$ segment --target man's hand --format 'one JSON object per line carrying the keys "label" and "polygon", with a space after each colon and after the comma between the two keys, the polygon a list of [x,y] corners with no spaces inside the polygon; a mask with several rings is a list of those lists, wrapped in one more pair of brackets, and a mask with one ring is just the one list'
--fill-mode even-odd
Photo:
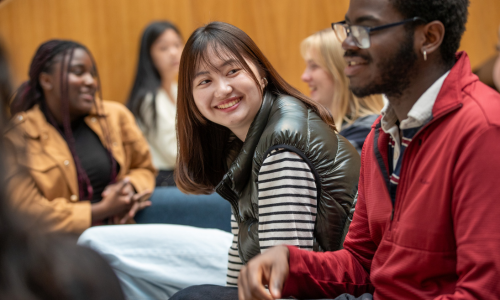
{"label": "man's hand", "polygon": [[[248,262],[248,264],[241,269],[238,281],[238,288],[239,300],[259,300],[263,299],[267,300],[271,300],[280,298],[282,289],[289,272],[289,249],[285,246],[281,245],[272,248],[268,250],[263,254],[257,256]],[[269,293],[266,289],[266,285],[269,286]]]}

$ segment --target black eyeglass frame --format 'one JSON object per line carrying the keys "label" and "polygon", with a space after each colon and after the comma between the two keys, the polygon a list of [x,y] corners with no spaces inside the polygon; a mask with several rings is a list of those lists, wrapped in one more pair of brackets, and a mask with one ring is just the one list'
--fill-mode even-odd
{"label": "black eyeglass frame", "polygon": [[[350,34],[351,36],[351,27],[354,26],[361,27],[366,30],[366,31],[369,37],[370,36],[372,32],[381,30],[393,27],[398,26],[411,22],[421,21],[422,22],[427,23],[426,20],[420,17],[415,17],[407,19],[406,19],[399,22],[387,24],[375,27],[370,27],[358,25],[348,25],[345,20],[340,22],[331,23],[331,27],[334,32],[335,32],[338,39],[340,40],[337,33],[335,29],[335,25],[342,25],[345,29],[347,34],[346,39]],[[361,48],[359,41],[355,37],[354,39],[355,41],[357,46]],[[367,49],[371,46],[370,45],[366,48],[362,48],[363,49]]]}

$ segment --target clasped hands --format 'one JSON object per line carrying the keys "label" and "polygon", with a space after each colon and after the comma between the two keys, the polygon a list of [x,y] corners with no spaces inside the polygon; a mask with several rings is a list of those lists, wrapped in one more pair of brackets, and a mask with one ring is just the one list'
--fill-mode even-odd
{"label": "clasped hands", "polygon": [[127,177],[116,183],[108,185],[101,194],[102,200],[98,202],[103,213],[103,219],[110,218],[112,223],[117,224],[125,224],[131,221],[137,212],[151,205],[151,201],[147,200],[151,194],[151,191],[147,190],[137,193],[131,183],[129,178]]}

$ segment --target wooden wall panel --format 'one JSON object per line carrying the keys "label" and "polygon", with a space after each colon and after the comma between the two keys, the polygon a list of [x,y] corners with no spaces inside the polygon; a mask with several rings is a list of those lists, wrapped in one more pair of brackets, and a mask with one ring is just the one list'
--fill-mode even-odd
{"label": "wooden wall panel", "polygon": [[461,49],[467,51],[471,59],[472,66],[475,67],[487,60],[490,57],[496,53],[495,47],[498,40],[498,29],[500,25],[500,0],[471,0],[471,5],[469,9],[469,18],[467,26],[467,30],[462,40]]}
{"label": "wooden wall panel", "polygon": [[[102,78],[104,98],[124,102],[128,94],[135,70],[141,32],[146,25],[153,20],[168,19],[177,24],[186,39],[193,30],[209,21],[223,21],[231,23],[241,28],[251,36],[284,78],[307,94],[307,86],[299,80],[305,66],[299,52],[299,45],[303,38],[317,31],[329,27],[330,22],[342,20],[348,6],[349,0],[147,0],[6,0],[0,4],[0,34],[10,54],[16,84],[26,80],[29,63],[38,45],[44,41],[53,38],[73,39],[87,45],[95,57]],[[480,63],[493,54],[497,29],[500,24],[500,0],[472,0],[470,22],[461,47],[469,52],[474,66]]]}

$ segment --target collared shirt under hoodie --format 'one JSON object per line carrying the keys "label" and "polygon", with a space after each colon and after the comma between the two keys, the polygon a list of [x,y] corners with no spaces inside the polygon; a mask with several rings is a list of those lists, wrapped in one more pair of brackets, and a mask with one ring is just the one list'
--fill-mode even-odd
{"label": "collared shirt under hoodie", "polygon": [[384,132],[376,121],[363,149],[358,199],[354,216],[342,250],[322,253],[312,253],[289,246],[289,272],[282,291],[282,298],[293,296],[298,299],[317,299],[334,298],[343,293],[360,295],[367,292],[374,293],[374,299],[400,300],[500,299],[500,236],[496,228],[500,228],[498,197],[500,188],[497,180],[500,168],[500,118],[500,95],[479,81],[471,71],[469,59],[464,52],[460,52],[433,105],[432,118],[418,133],[405,151],[397,203],[393,206],[386,188],[389,134]]}
{"label": "collared shirt under hoodie", "polygon": [[429,88],[421,96],[413,106],[409,112],[407,118],[399,124],[395,111],[388,101],[382,111],[381,128],[390,135],[388,151],[389,163],[390,180],[389,191],[393,205],[395,202],[396,191],[399,183],[401,167],[403,159],[404,152],[416,133],[426,124],[432,119],[432,110],[435,102],[445,80],[449,74],[449,71],[443,75]]}

